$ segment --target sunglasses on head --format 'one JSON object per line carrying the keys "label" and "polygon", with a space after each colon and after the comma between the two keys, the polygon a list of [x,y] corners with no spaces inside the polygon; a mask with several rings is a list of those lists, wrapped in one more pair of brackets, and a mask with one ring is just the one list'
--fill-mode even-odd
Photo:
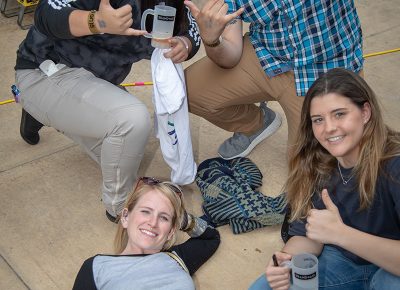
{"label": "sunglasses on head", "polygon": [[171,189],[171,190],[177,194],[179,198],[182,198],[182,191],[180,187],[171,182],[166,181],[162,181],[152,177],[140,177],[137,182],[134,191],[135,193],[141,183],[152,186],[154,185],[161,184],[165,185]]}

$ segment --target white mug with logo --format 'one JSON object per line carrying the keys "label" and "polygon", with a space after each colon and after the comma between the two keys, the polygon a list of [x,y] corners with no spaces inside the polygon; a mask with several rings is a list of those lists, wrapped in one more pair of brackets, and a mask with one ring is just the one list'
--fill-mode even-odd
{"label": "white mug with logo", "polygon": [[292,276],[292,282],[293,286],[289,289],[302,290],[318,290],[318,258],[312,254],[306,253],[303,253],[293,256],[291,261],[285,261],[280,265],[291,268]]}
{"label": "white mug with logo", "polygon": [[166,40],[173,36],[174,25],[176,12],[176,8],[166,5],[160,4],[155,6],[154,10],[152,9],[148,9],[144,11],[142,16],[141,23],[141,29],[146,30],[145,23],[146,25],[146,19],[149,14],[151,14],[154,16],[153,23],[153,29],[150,35],[149,33],[144,37],[152,38],[151,46],[161,48],[166,48],[170,47],[168,42]]}

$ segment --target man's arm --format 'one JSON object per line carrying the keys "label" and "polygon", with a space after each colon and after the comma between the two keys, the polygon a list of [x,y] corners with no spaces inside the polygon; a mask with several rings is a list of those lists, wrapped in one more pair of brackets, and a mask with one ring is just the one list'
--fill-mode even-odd
{"label": "man's arm", "polygon": [[89,30],[89,17],[90,11],[80,10],[72,7],[70,3],[65,0],[50,0],[46,1],[40,1],[35,13],[35,25],[40,32],[51,38],[67,39],[89,35],[96,33],[105,33],[121,35],[131,35],[136,36],[148,33],[143,30],[136,30],[130,27],[133,23],[132,16],[132,6],[128,4],[115,9],[110,5],[109,0],[101,0],[99,7],[94,7],[90,10],[97,10],[92,13],[94,27]]}
{"label": "man's arm", "polygon": [[71,34],[78,37],[88,35],[95,33],[104,33],[120,35],[128,35],[137,36],[146,34],[146,31],[138,30],[131,28],[133,22],[132,15],[132,6],[128,4],[115,9],[110,5],[110,0],[101,0],[99,8],[92,17],[94,18],[93,23],[95,27],[94,31],[89,29],[88,22],[89,11],[76,10],[71,13],[69,20]]}
{"label": "man's arm", "polygon": [[203,40],[203,43],[206,50],[207,56],[211,59],[218,65],[224,68],[231,68],[237,65],[240,60],[242,53],[243,47],[242,20],[235,19],[231,23],[227,25],[221,36],[220,44],[214,47],[207,46]]}
{"label": "man's arm", "polygon": [[[242,52],[243,46],[242,21],[237,18],[243,11],[242,8],[231,14],[226,14],[228,9],[227,4],[217,0],[209,0],[201,10],[191,1],[184,1],[191,11],[199,26],[201,37],[205,46],[208,57],[214,61],[218,65],[224,68],[232,68],[239,62]],[[217,44],[219,39],[220,43]]]}

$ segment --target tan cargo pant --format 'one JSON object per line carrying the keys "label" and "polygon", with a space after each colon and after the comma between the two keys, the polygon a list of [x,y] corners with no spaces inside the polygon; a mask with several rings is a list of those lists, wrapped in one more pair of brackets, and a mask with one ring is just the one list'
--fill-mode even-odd
{"label": "tan cargo pant", "polygon": [[224,69],[216,65],[213,61],[206,57],[188,67],[185,72],[188,91],[189,108],[190,112],[202,117],[219,127],[232,132],[238,132],[250,134],[258,130],[262,127],[263,116],[259,107],[255,103],[266,101],[277,101],[283,107],[288,123],[288,144],[290,145],[294,143],[299,122],[303,98],[296,95],[294,75],[292,71],[270,78],[266,75],[261,66],[247,34],[244,38],[243,54],[240,61],[233,69]]}

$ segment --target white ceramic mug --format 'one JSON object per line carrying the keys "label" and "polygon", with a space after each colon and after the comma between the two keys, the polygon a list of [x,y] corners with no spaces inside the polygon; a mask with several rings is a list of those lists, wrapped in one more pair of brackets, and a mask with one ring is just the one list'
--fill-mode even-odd
{"label": "white ceramic mug", "polygon": [[285,261],[280,265],[291,268],[292,276],[292,282],[293,286],[289,289],[304,290],[318,290],[318,258],[312,254],[306,253],[303,253],[293,256],[291,261]]}
{"label": "white ceramic mug", "polygon": [[154,10],[152,9],[148,9],[144,11],[141,20],[141,29],[146,30],[145,23],[146,25],[146,19],[149,14],[151,14],[154,16],[153,23],[153,31],[149,34],[145,35],[145,37],[152,38],[152,42],[151,43],[153,47],[164,48],[169,48],[169,43],[164,40],[171,38],[173,35],[174,25],[176,12],[176,8],[166,5],[160,4],[155,6]]}

